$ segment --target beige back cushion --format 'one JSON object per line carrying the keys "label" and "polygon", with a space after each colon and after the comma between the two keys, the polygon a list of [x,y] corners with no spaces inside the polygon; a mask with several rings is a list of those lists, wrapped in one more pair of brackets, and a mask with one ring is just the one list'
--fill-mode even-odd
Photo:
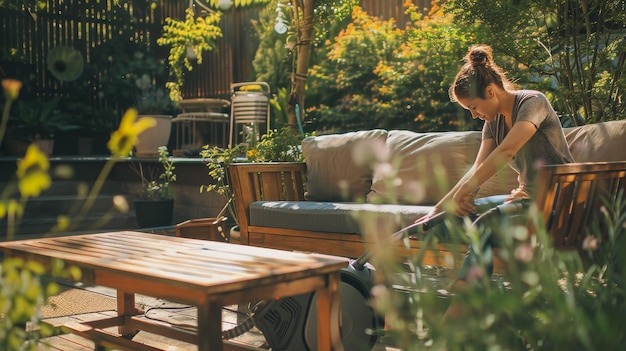
{"label": "beige back cushion", "polygon": [[626,120],[620,120],[618,121],[611,121],[586,125],[580,127],[566,128],[565,133],[570,150],[576,162],[591,162],[614,161],[621,161],[626,160]]}
{"label": "beige back cushion", "polygon": [[364,201],[372,183],[372,170],[369,161],[371,153],[383,148],[388,131],[378,129],[374,130],[362,131],[311,137],[305,138],[302,142],[302,149],[307,165],[307,191],[304,198],[313,201]]}
{"label": "beige back cushion", "polygon": [[[600,162],[619,161],[626,160],[626,120],[620,120],[591,124],[578,127],[565,128],[564,131],[570,150],[574,158],[575,162]],[[512,189],[517,188],[517,174],[509,166],[505,166],[499,173],[481,187],[476,197],[481,197],[499,194],[506,194]]]}
{"label": "beige back cushion", "polygon": [[[386,145],[391,167],[383,167],[375,169],[371,191],[368,195],[368,201],[376,203],[387,203],[391,201],[406,204],[434,204],[440,200],[472,166],[481,143],[481,131],[455,132],[438,132],[422,133],[395,130],[389,132]],[[488,196],[507,194],[518,186],[517,173],[506,164],[499,172],[481,186],[477,194],[477,198]],[[398,170],[394,173],[389,174],[388,168]]]}
{"label": "beige back cushion", "polygon": [[372,190],[368,195],[368,201],[375,203],[388,203],[392,201],[405,204],[435,204],[462,177],[472,165],[480,144],[481,132],[438,132],[420,133],[402,130],[391,130],[389,134],[386,144],[390,166],[381,165],[374,170]]}
{"label": "beige back cushion", "polygon": [[[363,131],[306,138],[302,143],[303,152],[306,159],[308,181],[306,198],[310,200],[329,201],[360,201],[366,197],[369,202],[379,203],[434,204],[450,189],[471,166],[476,156],[480,143],[481,133],[477,131],[467,132],[440,132],[422,133],[394,130],[388,132],[383,130]],[[576,162],[593,162],[626,160],[626,120],[593,124],[565,129],[566,138]],[[476,197],[507,194],[518,186],[517,173],[506,165],[493,177],[480,187]],[[391,165],[380,164],[373,170],[366,155],[372,153],[385,154]],[[388,180],[395,177],[394,183]]]}

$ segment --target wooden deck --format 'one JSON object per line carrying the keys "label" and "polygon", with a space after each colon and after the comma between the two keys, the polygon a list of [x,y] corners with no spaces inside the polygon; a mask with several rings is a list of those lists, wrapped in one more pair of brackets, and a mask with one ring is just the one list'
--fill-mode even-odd
{"label": "wooden deck", "polygon": [[[39,350],[60,351],[81,351],[94,350],[94,342],[74,334],[63,334],[42,340]],[[169,351],[196,351],[198,346],[150,333],[141,331],[132,339],[136,342]],[[151,318],[157,318],[161,320],[168,320],[172,323],[183,328],[188,328],[195,329],[195,308],[183,308],[176,312],[169,310],[156,310],[149,313]],[[116,311],[106,311],[59,317],[46,319],[45,322],[54,326],[61,326],[70,322],[78,323],[99,320],[103,318],[116,316]],[[241,336],[231,340],[247,346],[252,350],[267,350],[263,336],[257,330],[253,330]],[[230,329],[236,325],[236,317],[235,313],[229,312],[225,312],[223,325],[225,329]],[[117,332],[117,327],[111,327],[109,331],[113,333]]]}
{"label": "wooden deck", "polygon": [[[138,295],[136,301],[136,307],[143,310],[149,318],[164,321],[182,328],[196,328],[196,309],[186,306],[146,296]],[[44,351],[94,351],[94,342],[73,334],[63,334],[42,340],[39,350]],[[167,351],[197,351],[197,346],[161,336],[141,331],[132,339],[138,342]],[[43,322],[55,326],[60,326],[69,322],[83,322],[97,320],[107,317],[112,317],[116,315],[116,310],[94,312],[47,318]],[[264,351],[268,350],[264,337],[257,329],[253,329],[243,335],[231,340],[246,346],[253,350]],[[101,297],[116,298],[115,290],[106,287],[88,286],[77,287],[72,282],[60,281],[61,289],[81,289],[94,294],[91,298],[96,299]],[[229,306],[223,309],[223,321],[222,325],[224,330],[230,329],[237,324],[237,306]],[[381,342],[374,347],[372,351],[400,351],[399,349],[392,347]],[[116,332],[118,328],[113,328],[112,332]]]}
{"label": "wooden deck", "polygon": [[[70,312],[73,307],[77,311],[84,311],[86,307],[81,307],[81,302],[76,301],[77,297],[92,305],[94,311],[110,305],[110,300],[116,300],[116,290],[111,288],[98,286],[88,286],[65,280],[56,280],[62,291],[55,300],[56,308],[62,310],[55,313],[55,308],[48,308],[42,309],[53,315],[60,315],[44,319],[45,323],[54,326],[61,326],[70,322],[77,323],[98,320],[103,318],[116,316],[115,309],[103,311],[65,315],[61,314]],[[135,307],[145,313],[144,317],[175,325],[182,329],[195,329],[197,325],[197,312],[196,308],[152,297],[137,294]],[[62,351],[73,351],[94,350],[94,343],[88,339],[69,333],[42,340],[39,350]],[[191,344],[141,331],[132,339],[141,343],[169,351],[178,351],[197,350],[196,346]],[[259,332],[254,329],[234,340],[260,350],[266,350],[264,346],[265,340]],[[236,325],[237,319],[236,306],[228,306],[223,309],[223,330],[230,329]],[[63,306],[59,299],[64,297],[69,300],[70,306]],[[117,332],[117,327],[112,327],[111,332]],[[72,291],[78,294],[64,294]]]}

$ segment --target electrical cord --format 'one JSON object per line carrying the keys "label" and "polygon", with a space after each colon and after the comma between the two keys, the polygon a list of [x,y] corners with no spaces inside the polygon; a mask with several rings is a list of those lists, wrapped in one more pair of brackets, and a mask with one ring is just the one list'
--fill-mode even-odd
{"label": "electrical cord", "polygon": [[[231,339],[242,335],[250,330],[255,326],[253,318],[255,313],[249,314],[227,307],[223,307],[223,310],[242,315],[246,317],[241,323],[232,328],[222,332],[222,339]],[[197,330],[197,327],[193,325],[185,323],[172,323],[171,321],[161,318],[157,318],[149,315],[150,311],[161,310],[183,310],[196,307],[191,305],[187,305],[185,306],[172,306],[150,307],[144,313],[144,317],[151,320],[170,324],[178,328],[186,330]]]}

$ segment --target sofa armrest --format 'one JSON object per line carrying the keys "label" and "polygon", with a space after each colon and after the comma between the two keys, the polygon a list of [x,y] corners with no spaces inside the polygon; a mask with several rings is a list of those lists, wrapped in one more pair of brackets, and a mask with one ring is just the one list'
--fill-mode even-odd
{"label": "sofa armrest", "polygon": [[232,163],[228,168],[237,212],[242,244],[249,244],[248,230],[249,220],[249,207],[252,202],[259,201],[305,201],[306,164],[302,162],[270,162],[268,163]]}
{"label": "sofa armrest", "polygon": [[626,162],[597,162],[575,163],[545,166],[539,169],[537,177],[536,202],[538,210],[542,213],[546,228],[556,247],[571,246],[579,246],[589,232],[594,218],[601,218],[600,210],[607,200],[611,202],[615,200],[619,191],[623,191],[626,186]]}

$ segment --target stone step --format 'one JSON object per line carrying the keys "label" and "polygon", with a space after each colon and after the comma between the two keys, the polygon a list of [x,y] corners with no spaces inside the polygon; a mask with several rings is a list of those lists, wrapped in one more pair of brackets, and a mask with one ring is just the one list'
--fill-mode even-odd
{"label": "stone step", "polygon": [[[28,218],[35,217],[56,217],[60,215],[75,215],[80,211],[84,211],[84,206],[86,206],[88,201],[88,196],[64,195],[53,195],[51,196],[45,196],[29,199],[25,207],[24,217]],[[131,210],[132,210],[133,197],[129,195],[119,194],[115,195],[111,194],[99,194],[93,201],[86,214],[103,214],[111,211],[115,211],[113,202],[115,196],[123,196],[128,203]]]}
{"label": "stone step", "polygon": [[[74,221],[69,228],[62,233],[64,235],[70,235],[74,233],[110,231],[113,230],[136,230],[138,226],[133,212],[124,214],[120,213],[111,214],[109,218],[105,214],[99,215],[90,215],[86,216],[80,221]],[[62,234],[51,232],[52,228],[57,224],[57,217],[48,216],[46,217],[25,217],[19,225],[14,239],[20,239],[26,236],[52,234]],[[6,221],[0,221],[0,232],[7,232]],[[7,235],[0,235],[0,240],[5,240]]]}
{"label": "stone step", "polygon": [[[53,180],[49,188],[41,192],[40,197],[65,195],[63,196],[79,195],[86,196],[92,189],[93,185],[93,181],[75,180]],[[108,180],[103,185],[99,193],[102,194],[122,194],[130,192],[118,181],[112,181]],[[9,192],[9,195],[14,198],[19,196],[16,182],[11,182],[9,183],[0,181],[0,189],[4,189],[5,195]]]}
{"label": "stone step", "polygon": [[[53,180],[50,188],[41,193],[41,197],[60,195],[78,195],[76,194],[86,195],[91,191],[94,185],[94,181],[78,180]],[[106,180],[99,191],[99,194],[115,194],[128,192],[119,181]]]}
{"label": "stone step", "polygon": [[[107,157],[51,157],[50,162],[50,173],[53,179],[51,188],[43,192],[39,199],[30,199],[19,232],[24,238],[28,235],[50,235],[48,232],[57,220],[58,214],[68,214],[76,201],[83,201],[108,161]],[[198,189],[207,183],[206,166],[198,159],[176,158],[177,180],[173,187],[175,202],[173,224],[196,218],[214,217],[223,207],[224,201],[222,196],[216,192],[202,193]],[[115,217],[103,230],[138,230],[134,212],[133,195],[138,192],[141,185],[140,177],[134,171],[131,163],[141,162],[151,167],[159,163],[156,159],[129,159],[116,162],[107,176],[107,180],[99,194],[104,200],[98,199],[89,213],[85,223],[96,221],[112,208],[112,197],[117,194],[123,195],[128,199],[129,213]],[[16,158],[0,157],[0,189],[2,193],[0,201],[8,199],[19,199],[16,181]],[[73,169],[72,180],[58,176],[62,173],[56,171],[67,166]],[[0,218],[0,240],[5,240],[7,231],[6,218]],[[89,231],[91,227],[81,222],[80,230]]]}
{"label": "stone step", "polygon": [[[84,210],[88,199],[88,194],[92,188],[94,181],[76,180],[59,180],[55,179],[50,188],[45,191],[38,197],[30,198],[26,204],[21,221],[17,227],[16,236],[49,234],[58,221],[59,216],[65,215],[73,219],[66,233],[79,232],[134,229],[138,228],[133,208],[133,196],[126,191],[120,182],[108,180],[104,183],[89,209],[82,215],[82,219],[78,220],[77,215]],[[117,194],[124,197],[128,203],[130,210],[126,213],[121,213],[114,208],[113,199]],[[3,217],[0,221],[0,240],[5,239],[8,232],[7,219]],[[10,183],[5,183],[0,185],[5,188]]]}

